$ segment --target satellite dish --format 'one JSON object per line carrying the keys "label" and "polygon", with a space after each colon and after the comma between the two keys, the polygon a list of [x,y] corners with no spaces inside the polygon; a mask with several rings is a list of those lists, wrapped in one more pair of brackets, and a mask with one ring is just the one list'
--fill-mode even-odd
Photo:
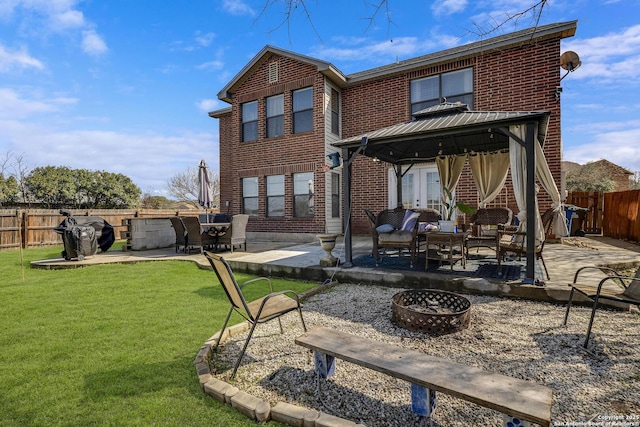
{"label": "satellite dish", "polygon": [[567,51],[562,54],[560,58],[560,64],[562,68],[570,72],[572,72],[576,69],[580,67],[581,63],[578,54],[572,51]]}
{"label": "satellite dish", "polygon": [[578,54],[572,51],[566,51],[561,55],[560,60],[560,64],[563,69],[568,71],[560,80],[561,82],[569,73],[574,71],[581,66],[581,62],[579,58]]}

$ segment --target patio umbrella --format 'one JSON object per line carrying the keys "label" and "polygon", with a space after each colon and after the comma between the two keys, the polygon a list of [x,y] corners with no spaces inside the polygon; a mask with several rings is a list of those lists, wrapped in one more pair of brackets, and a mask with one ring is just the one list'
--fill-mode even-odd
{"label": "patio umbrella", "polygon": [[201,160],[199,165],[198,176],[199,185],[198,202],[205,209],[205,213],[209,214],[208,213],[208,209],[212,207],[212,202],[211,185],[209,177],[209,170],[204,160]]}

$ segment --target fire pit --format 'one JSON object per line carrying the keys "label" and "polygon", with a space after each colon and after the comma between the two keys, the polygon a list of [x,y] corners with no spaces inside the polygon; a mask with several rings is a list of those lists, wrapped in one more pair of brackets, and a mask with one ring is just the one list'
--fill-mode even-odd
{"label": "fire pit", "polygon": [[392,320],[399,326],[413,331],[425,333],[431,335],[441,335],[456,332],[469,326],[470,320],[470,311],[471,303],[467,298],[450,292],[435,290],[411,290],[399,292],[392,297]]}

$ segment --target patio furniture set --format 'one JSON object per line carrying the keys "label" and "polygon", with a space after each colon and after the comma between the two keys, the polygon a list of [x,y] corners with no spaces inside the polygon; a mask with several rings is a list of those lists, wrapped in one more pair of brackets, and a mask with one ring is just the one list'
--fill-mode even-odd
{"label": "patio furniture set", "polygon": [[[399,255],[407,254],[410,258],[410,267],[414,265],[420,252],[424,252],[427,264],[431,261],[437,261],[441,266],[443,262],[448,262],[452,270],[455,262],[460,261],[464,269],[471,248],[487,247],[495,250],[499,273],[501,272],[502,262],[509,253],[520,258],[526,256],[526,233],[519,230],[517,226],[512,224],[513,214],[508,207],[497,207],[495,208],[482,208],[472,215],[470,225],[463,230],[451,232],[444,232],[439,229],[440,214],[436,209],[416,210],[406,210],[402,208],[384,210],[377,215],[368,210],[364,211],[369,219],[373,246],[372,254],[378,267],[383,256],[387,255],[388,250],[393,250]],[[550,235],[554,212],[551,207],[542,216],[542,224],[545,236]],[[546,238],[536,246],[535,256],[542,263],[548,280],[549,276],[542,254]]]}
{"label": "patio furniture set", "polygon": [[229,222],[229,217],[222,218],[218,217],[209,218],[213,215],[203,215],[202,221],[200,217],[186,216],[177,216],[169,218],[176,235],[175,249],[176,253],[181,249],[184,253],[188,253],[192,250],[196,249],[202,253],[206,250],[211,250],[218,251],[222,247],[228,248],[232,253],[234,248],[243,245],[246,252],[246,226],[248,222],[248,215],[244,214],[233,215]]}

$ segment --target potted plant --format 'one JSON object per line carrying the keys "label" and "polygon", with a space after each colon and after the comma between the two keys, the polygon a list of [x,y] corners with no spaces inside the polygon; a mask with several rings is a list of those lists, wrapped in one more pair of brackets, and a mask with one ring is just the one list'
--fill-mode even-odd
{"label": "potted plant", "polygon": [[452,193],[446,187],[442,188],[444,195],[442,199],[443,209],[443,220],[439,221],[440,230],[446,232],[455,232],[455,226],[454,215],[457,209],[458,210],[463,213],[468,214],[474,214],[478,211],[462,201],[456,201],[454,198]]}

